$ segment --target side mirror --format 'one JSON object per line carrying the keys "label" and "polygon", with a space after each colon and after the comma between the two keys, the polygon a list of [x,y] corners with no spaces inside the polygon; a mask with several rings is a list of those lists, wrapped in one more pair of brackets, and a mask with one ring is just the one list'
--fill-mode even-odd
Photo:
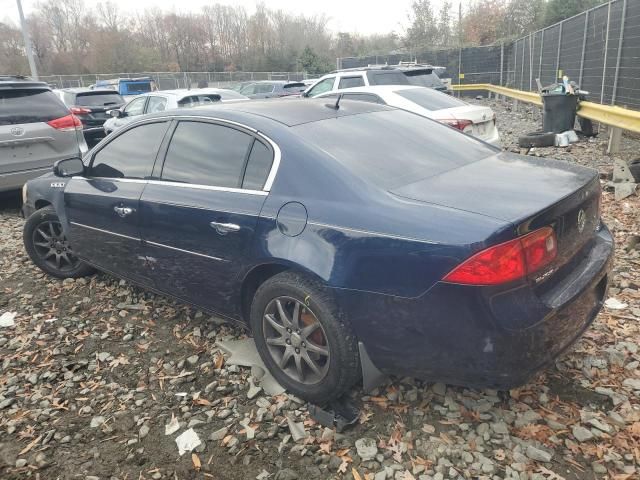
{"label": "side mirror", "polygon": [[123,112],[122,112],[118,109],[114,109],[107,111],[107,115],[108,113],[111,117],[118,118],[122,116]]}
{"label": "side mirror", "polygon": [[308,98],[309,96],[309,92],[307,91],[303,91],[305,92],[302,92],[301,96],[305,98]]}
{"label": "side mirror", "polygon": [[85,171],[85,166],[80,158],[74,157],[76,158],[70,158],[57,161],[54,165],[53,170],[54,174],[59,177],[70,177],[74,176],[83,175]]}

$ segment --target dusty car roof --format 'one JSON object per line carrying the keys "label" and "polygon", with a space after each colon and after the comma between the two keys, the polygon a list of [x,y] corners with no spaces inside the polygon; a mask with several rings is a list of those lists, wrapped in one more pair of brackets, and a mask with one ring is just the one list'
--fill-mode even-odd
{"label": "dusty car roof", "polygon": [[[386,110],[392,110],[394,108],[368,102],[341,100],[339,110],[334,109],[335,99],[300,99],[283,100],[279,99],[257,100],[249,102],[241,102],[221,105],[214,107],[203,106],[198,108],[198,115],[210,115],[214,117],[220,117],[222,112],[228,111],[255,115],[271,119],[288,126],[293,126],[334,118]],[[193,110],[177,110],[170,113],[179,112],[193,114]]]}

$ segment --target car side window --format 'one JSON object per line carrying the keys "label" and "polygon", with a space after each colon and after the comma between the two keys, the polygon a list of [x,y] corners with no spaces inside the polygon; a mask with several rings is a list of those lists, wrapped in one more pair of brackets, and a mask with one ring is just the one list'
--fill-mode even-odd
{"label": "car side window", "polygon": [[273,153],[267,146],[260,141],[256,140],[253,144],[246,168],[242,184],[242,188],[254,190],[262,190],[265,184],[267,178],[270,172],[273,161]]}
{"label": "car side window", "polygon": [[315,96],[332,90],[335,79],[335,77],[331,77],[323,80],[318,83],[313,87],[309,91],[308,96]]}
{"label": "car side window", "polygon": [[360,93],[344,93],[343,96],[344,99],[363,101],[372,103],[376,103],[383,104],[385,103],[381,98],[376,95],[372,94]]}
{"label": "car side window", "polygon": [[271,93],[275,90],[275,85],[267,84],[257,84],[255,90],[254,88],[254,93],[258,94],[267,93]]}
{"label": "car side window", "polygon": [[168,122],[157,122],[143,125],[132,128],[117,136],[94,155],[89,172],[89,177],[95,177],[145,179],[151,176],[154,164],[158,150],[168,127]]}
{"label": "car side window", "polygon": [[340,78],[338,88],[339,89],[351,88],[360,87],[365,85],[363,76],[354,76],[352,77],[344,77]]}
{"label": "car side window", "polygon": [[124,108],[124,112],[129,116],[135,116],[143,114],[146,97],[141,97],[133,100]]}
{"label": "car side window", "polygon": [[166,110],[167,103],[167,99],[163,97],[157,96],[150,96],[146,108],[146,113],[153,113],[160,112]]}
{"label": "car side window", "polygon": [[249,148],[253,141],[253,136],[230,127],[217,124],[193,121],[181,121],[176,128],[171,140],[167,151],[161,176],[163,180],[220,187],[237,188],[241,187],[242,172]]}

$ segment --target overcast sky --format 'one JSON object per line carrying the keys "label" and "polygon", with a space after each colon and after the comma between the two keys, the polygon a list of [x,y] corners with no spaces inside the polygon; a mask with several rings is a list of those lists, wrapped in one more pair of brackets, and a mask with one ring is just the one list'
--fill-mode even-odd
{"label": "overcast sky", "polygon": [[[324,13],[331,18],[330,27],[334,32],[341,31],[357,32],[363,34],[378,33],[385,33],[394,30],[399,33],[402,29],[400,25],[406,25],[407,16],[412,0],[397,0],[384,3],[380,0],[325,0],[318,2],[306,0],[267,0],[266,5],[271,9],[281,9],[295,14],[304,13],[310,15]],[[195,0],[137,0],[133,2],[129,0],[112,0],[120,7],[123,12],[133,12],[131,4],[135,2],[135,10],[141,10],[152,7],[158,7],[164,10],[189,11],[199,10],[203,5],[214,3],[221,3],[233,5],[242,5],[251,12],[255,9],[256,1],[252,0],[219,1]],[[18,19],[16,0],[0,0],[0,18],[8,18],[17,23]],[[36,6],[38,0],[22,0],[26,15]],[[432,0],[433,9],[438,9],[442,0]],[[463,4],[470,0],[462,0]],[[90,0],[90,4],[96,4]]]}

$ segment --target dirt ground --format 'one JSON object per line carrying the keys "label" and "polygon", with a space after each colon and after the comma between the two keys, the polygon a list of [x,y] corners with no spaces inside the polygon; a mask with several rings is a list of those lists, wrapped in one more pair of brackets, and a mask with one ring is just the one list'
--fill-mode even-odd
{"label": "dirt ground", "polygon": [[[270,397],[252,386],[250,369],[227,365],[216,341],[243,337],[245,332],[171,300],[142,290],[103,273],[73,281],[48,278],[30,262],[23,248],[19,194],[0,196],[0,313],[15,312],[15,327],[0,327],[0,479],[273,479],[277,480],[346,478],[375,480],[514,479],[524,480],[599,479],[623,480],[640,478],[640,216],[640,197],[634,196],[614,203],[612,190],[603,189],[603,216],[616,238],[616,259],[609,297],[613,299],[582,338],[569,352],[525,386],[509,392],[467,389],[398,378],[369,396],[356,389],[351,396],[361,410],[359,423],[341,435],[310,420],[305,402],[286,394]],[[604,152],[605,135],[562,149],[549,148],[531,152],[600,169],[604,187],[613,162]],[[538,129],[539,109],[524,106],[513,112],[509,103],[489,102],[496,112],[504,146],[515,150],[517,135]],[[179,455],[175,438],[192,427],[202,442],[192,451]],[[624,138],[621,159],[640,157],[640,141]],[[166,436],[166,424],[177,421],[178,429]]]}

